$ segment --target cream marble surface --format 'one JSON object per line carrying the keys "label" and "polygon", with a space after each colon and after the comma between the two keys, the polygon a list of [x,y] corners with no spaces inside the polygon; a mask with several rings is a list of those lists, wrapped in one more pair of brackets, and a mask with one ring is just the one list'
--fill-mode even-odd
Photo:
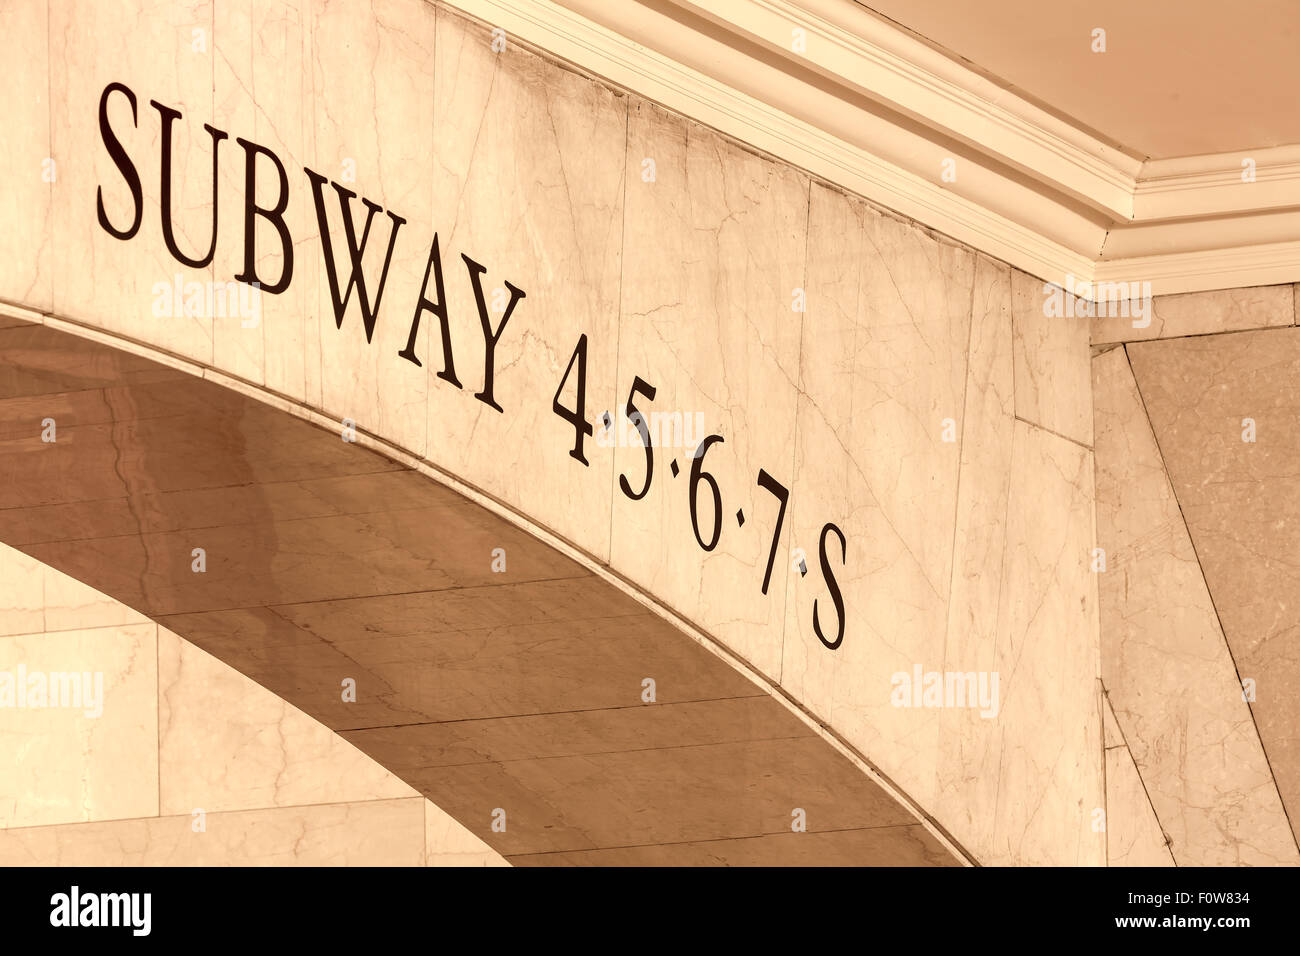
{"label": "cream marble surface", "polygon": [[[11,677],[87,672],[100,675],[102,695],[76,707],[0,706],[0,865],[404,865],[493,866],[509,865],[450,816],[329,729],[192,644],[111,599],[1,544],[0,579],[24,599],[16,604],[6,592],[0,613],[0,675]],[[193,831],[194,810],[205,812],[206,832]]]}
{"label": "cream marble surface", "polygon": [[[158,656],[160,813],[164,816],[190,813],[197,806],[213,812],[324,803],[341,803],[417,796],[416,792],[332,731],[245,676],[165,628],[159,628]],[[212,714],[220,712],[222,719],[214,724]]]}
{"label": "cream marble surface", "polygon": [[[1113,316],[1091,318],[1091,342],[1095,345],[1108,343],[1141,341],[1177,336],[1200,335],[1266,327],[1294,325],[1296,316],[1291,284],[1160,296],[1153,297],[1149,326],[1135,329],[1133,317]],[[1138,322],[1146,322],[1144,315]]]}
{"label": "cream marble surface", "polygon": [[[434,114],[439,135],[428,160],[434,179],[433,222],[439,236],[457,387],[443,379],[443,341],[438,317],[424,312],[420,334],[429,336],[425,364],[429,376],[428,457],[438,465],[508,502],[599,558],[608,558],[612,454],[595,441],[600,415],[624,397],[631,380],[617,366],[619,287],[623,235],[624,149],[627,137],[627,98],[513,45],[494,53],[492,32],[439,6]],[[493,331],[499,327],[510,299],[507,282],[526,293],[517,302],[495,348],[493,393],[499,412],[474,396],[485,387],[485,343],[470,273],[462,255],[483,266],[482,286]],[[587,336],[585,417],[594,433],[583,442],[588,467],[568,455],[575,442],[575,427],[553,412],[552,401],[564,379],[563,407],[575,407],[577,365],[566,381],[564,375],[582,334]],[[432,276],[428,295],[437,298]]]}
{"label": "cream marble surface", "polygon": [[[428,317],[422,324],[416,350],[425,367],[397,358],[407,341],[437,222],[431,166],[440,136],[452,135],[435,113],[435,9],[421,0],[313,0],[308,11],[311,40],[310,64],[314,93],[314,170],[329,181],[322,187],[341,295],[351,272],[340,200],[330,182],[337,182],[358,195],[350,204],[358,242],[366,224],[362,197],[382,207],[374,216],[363,259],[369,300],[373,306],[394,225],[389,212],[406,220],[398,229],[371,341],[367,343],[357,289],[353,289],[340,328],[337,324],[320,243],[305,245],[302,254],[319,262],[317,303],[322,409],[340,419],[351,419],[359,429],[381,435],[421,457],[425,451],[429,354]],[[292,175],[292,185],[308,215],[315,216],[311,185],[300,168]]]}
{"label": "cream marble surface", "polygon": [[997,721],[1001,738],[999,750],[966,772],[996,774],[999,796],[993,811],[994,841],[989,862],[1014,864],[1099,865],[1105,861],[1105,834],[1092,832],[1093,810],[1104,806],[1101,759],[1102,721],[1097,690],[1097,584],[1090,565],[1094,534],[1092,454],[1078,445],[1018,420],[1014,432],[996,662],[999,675],[1000,710]]}
{"label": "cream marble surface", "polygon": [[43,631],[58,631],[78,628],[107,627],[131,624],[145,624],[150,622],[146,616],[69,576],[49,566],[41,565],[43,569],[44,615]]}
{"label": "cream marble surface", "polygon": [[[319,300],[317,293],[321,279],[322,259],[317,221],[302,169],[315,154],[316,102],[312,65],[311,0],[261,0],[253,6],[251,46],[249,61],[253,111],[253,141],[273,152],[284,165],[291,195],[285,218],[294,245],[293,276],[288,290],[276,295],[265,294],[260,298],[264,358],[263,375],[267,388],[319,406],[321,401],[321,374]],[[283,259],[273,227],[259,224],[257,273],[271,283],[281,276]],[[276,178],[268,160],[258,167],[259,203],[268,207],[276,203]],[[231,63],[242,69],[243,59],[232,54]]]}
{"label": "cream marble surface", "polygon": [[30,308],[47,311],[51,305],[53,273],[50,210],[53,184],[48,181],[47,171],[59,175],[57,161],[51,171],[50,120],[48,35],[49,24],[47,0],[8,0],[0,6],[0,62],[5,63],[5,94],[0,100],[0,127],[6,131],[0,149],[0,166],[6,183],[0,197],[0,299],[24,303]]}
{"label": "cream marble surface", "polygon": [[[231,135],[221,146],[218,176],[218,214],[221,227],[213,267],[214,279],[226,281],[243,271],[245,171],[244,152],[235,137],[255,142],[254,79],[251,47],[256,27],[266,28],[266,8],[259,15],[252,0],[227,0],[214,4],[212,52],[214,125]],[[265,346],[263,321],[244,317],[228,308],[223,315],[212,315],[213,364],[229,373],[259,384],[264,384]],[[267,181],[256,190],[269,203],[275,178],[267,162],[257,173]],[[269,247],[275,243],[274,230],[263,223],[259,239]],[[290,169],[290,189],[304,182],[299,170]],[[258,301],[264,303],[273,297],[265,296]],[[268,277],[275,278],[271,269],[267,268]]]}
{"label": "cream marble surface", "polygon": [[1165,837],[1108,699],[1102,703],[1106,778],[1107,863],[1111,866],[1175,866]]}
{"label": "cream marble surface", "polygon": [[[1295,610],[1295,595],[1300,587],[1297,482],[1300,441],[1295,425],[1300,413],[1294,385],[1300,373],[1300,329],[1283,328],[1129,346],[1132,366],[1239,676],[1255,681],[1256,696],[1249,708],[1295,832],[1300,791],[1300,656],[1296,652],[1300,631]],[[1246,417],[1253,422],[1255,442],[1242,440]]]}
{"label": "cream marble surface", "polygon": [[1099,544],[1107,550],[1108,569],[1099,579],[1102,613],[1102,675],[1115,716],[1179,865],[1294,864],[1300,860],[1270,769],[1246,703],[1208,591],[1157,446],[1124,349],[1114,349],[1093,359],[1097,436],[1097,528]]}
{"label": "cream marble surface", "polygon": [[1175,863],[1148,798],[1135,764],[1126,746],[1106,749],[1107,863],[1111,866],[1174,866]]}
{"label": "cream marble surface", "polygon": [[430,801],[424,800],[426,845],[425,866],[506,866],[510,865],[499,853]]}
{"label": "cream marble surface", "polygon": [[1103,729],[1104,733],[1103,744],[1105,749],[1120,746],[1127,746],[1121,730],[1115,717],[1113,709],[1107,700],[1103,708]]}
{"label": "cream marble surface", "polygon": [[155,815],[158,811],[156,625],[150,623],[110,627],[0,637],[0,672],[18,677],[40,673],[48,683],[58,674],[97,675],[102,694],[97,707],[69,706],[20,706],[0,708],[0,829]]}
{"label": "cream marble surface", "polygon": [[145,616],[65,574],[7,545],[0,544],[0,634],[24,634],[149,623]]}
{"label": "cream marble surface", "polygon": [[203,832],[195,832],[191,814],[99,823],[0,830],[0,866],[419,866],[424,860],[424,799],[413,798],[213,813],[206,814]]}
{"label": "cream marble surface", "polygon": [[[968,251],[942,242],[840,194],[814,186],[811,211],[809,305],[802,351],[791,521],[791,546],[806,551],[809,574],[790,573],[782,684],[870,756],[922,806],[933,806],[940,710],[893,707],[891,676],[919,665],[928,671],[942,668],[961,444],[943,442],[943,419],[951,418],[960,436],[975,259]],[[848,621],[840,648],[828,652],[814,632],[814,602],[827,639],[835,636],[835,612],[820,569],[819,545],[823,524],[832,522],[844,531],[848,556],[842,560],[835,535],[827,536],[828,556],[844,597]]]}
{"label": "cream marble surface", "polygon": [[[232,140],[222,146],[220,209],[222,226],[214,268],[218,280],[228,281],[244,271],[246,150],[234,140],[237,136],[273,152],[284,168],[289,192],[288,206],[283,214],[292,242],[292,276],[287,290],[258,296],[256,317],[241,315],[214,318],[213,341],[215,366],[297,400],[321,404],[320,307],[319,285],[323,258],[310,186],[302,168],[315,165],[315,91],[311,61],[314,0],[231,0],[216,7],[214,72],[216,125],[230,133]],[[279,234],[266,217],[255,219],[255,272],[263,284],[272,286],[281,280],[285,259]],[[256,202],[261,209],[273,208],[279,200],[278,172],[270,159],[260,154],[256,161]],[[340,180],[342,169],[320,167],[320,173]],[[389,324],[401,325],[399,308],[389,315]],[[336,241],[342,243],[342,221],[335,219]]]}
{"label": "cream marble surface", "polygon": [[[212,140],[202,125],[213,120],[213,5],[211,0],[186,0],[161,6],[142,3],[108,4],[85,0],[50,4],[50,98],[55,105],[51,128],[52,151],[59,162],[59,176],[52,193],[53,261],[65,263],[54,283],[53,312],[144,341],[209,365],[213,362],[212,319],[207,314],[191,315],[174,303],[168,315],[154,315],[155,285],[212,281],[213,268],[192,269],[173,258],[163,242],[160,210],[161,118],[151,99],[183,114],[173,125],[173,180],[172,215],[177,243],[184,254],[195,258],[207,250],[212,228]],[[124,83],[136,96],[136,126],[132,126],[130,105],[121,93],[109,98],[109,119],[140,178],[143,199],[141,228],[132,240],[119,240],[100,227],[94,210],[101,185],[108,219],[118,230],[128,228],[132,219],[131,192],[101,140],[97,118],[101,94],[110,82]],[[219,145],[220,156],[234,144],[229,139]]]}
{"label": "cream marble surface", "polygon": [[1016,413],[1018,417],[1085,445],[1092,445],[1092,412],[1089,396],[1089,318],[1045,315],[1046,295],[1043,282],[1017,270],[1013,270],[1012,284],[1015,345],[1015,379]]}
{"label": "cream marble surface", "polygon": [[[948,595],[960,442],[944,442],[945,419],[951,419],[959,436],[962,429],[976,257],[969,251],[863,203],[817,186],[809,241],[811,306],[801,351],[801,388],[819,399],[815,412],[834,428],[838,447],[827,448],[829,460],[842,449],[863,473],[889,524],[902,538],[936,592]],[[856,270],[857,288],[839,284]],[[850,210],[848,221],[838,219],[846,202]]]}
{"label": "cream marble surface", "polygon": [[[639,99],[629,115],[626,172],[628,190],[617,391],[610,415],[619,420],[635,376],[657,389],[653,401],[637,396],[635,406],[644,413],[681,416],[681,441],[671,429],[657,431],[652,484],[643,500],[631,500],[614,477],[611,565],[692,619],[710,618],[712,633],[771,677],[779,676],[790,521],[788,511],[766,596],[762,585],[779,506],[775,498],[756,484],[761,468],[797,496],[792,472],[800,333],[805,315],[792,309],[792,291],[804,285],[809,181]],[[708,434],[724,438],[708,448],[701,465],[719,484],[721,526],[715,550],[705,553],[693,531],[689,494],[694,451]],[[646,455],[639,443],[611,449],[615,472],[637,493],[645,482]],[[699,482],[697,511],[701,537],[708,543],[715,531],[713,498],[706,482]],[[655,181],[646,183],[640,174],[647,157],[655,163]]]}
{"label": "cream marble surface", "polygon": [[[977,258],[961,452],[961,466],[951,586],[944,651],[945,671],[994,671],[998,662],[999,610],[1006,545],[1013,434],[1015,429],[1010,268],[981,256]],[[938,780],[937,815],[960,841],[980,859],[992,858],[995,837],[989,810],[998,804],[999,780],[988,768],[996,765],[1007,738],[998,721],[981,717],[978,711],[948,708],[941,713],[937,771]]]}
{"label": "cream marble surface", "polygon": [[37,633],[44,629],[44,584],[47,568],[43,564],[4,544],[0,544],[0,635]]}

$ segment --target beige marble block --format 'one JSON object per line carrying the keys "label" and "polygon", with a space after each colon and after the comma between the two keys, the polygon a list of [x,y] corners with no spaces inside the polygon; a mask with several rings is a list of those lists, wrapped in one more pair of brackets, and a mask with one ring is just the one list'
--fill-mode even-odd
{"label": "beige marble block", "polygon": [[442,867],[453,866],[468,866],[477,867],[510,865],[499,853],[436,805],[425,800],[425,865]]}
{"label": "beige marble block", "polygon": [[[864,473],[890,524],[906,542],[937,591],[948,594],[973,301],[975,256],[968,250],[862,202],[850,200],[859,223],[846,237],[815,217],[810,228],[810,294],[813,299],[801,354],[801,387],[827,399],[818,406],[832,423],[847,458]],[[861,243],[851,267],[857,269],[856,313],[851,313],[848,328],[817,324],[822,295],[816,280],[828,279],[826,268],[844,265],[845,238]],[[831,382],[846,383],[850,386],[836,395],[825,390]]]}
{"label": "beige marble block", "polygon": [[[975,256],[840,194],[814,185],[812,196],[809,301],[801,358],[791,546],[806,553],[807,574],[790,573],[782,685],[854,743],[925,808],[934,806],[940,710],[893,705],[893,675],[942,670],[960,461],[961,436]],[[841,646],[831,651],[837,631],[836,614],[820,561],[822,543],[843,595],[847,621]],[[842,530],[847,545],[843,556],[830,522]]]}
{"label": "beige marble block", "polygon": [[[424,366],[429,376],[428,459],[512,505],[604,561],[609,555],[609,512],[614,455],[596,442],[601,418],[627,390],[631,376],[620,376],[617,360],[627,97],[507,42],[497,51],[491,29],[438,7],[435,118],[438,135],[429,163],[434,183],[433,225],[440,245],[456,385],[445,378],[444,340],[438,316],[425,311],[420,329],[429,337]],[[464,256],[483,268],[481,285],[491,331],[501,330],[494,354],[492,397],[499,410],[478,397],[486,388],[486,344],[470,268]],[[578,409],[591,433],[581,443],[586,465],[572,456],[578,429],[553,408],[576,409],[581,361],[570,363],[585,337],[585,408]],[[511,299],[510,285],[523,292],[502,328]],[[432,276],[428,297],[438,298]]]}
{"label": "beige marble block", "polygon": [[[1013,270],[1012,279],[1015,346],[1015,392],[1017,417],[1085,445],[1092,445],[1092,412],[1089,396],[1089,318],[1069,315],[1071,297],[1018,270]],[[1059,301],[1065,314],[1049,314],[1050,304]]]}
{"label": "beige marble block", "polygon": [[[961,451],[961,466],[944,670],[961,672],[997,670],[1000,593],[1006,585],[1002,573],[1006,546],[1008,495],[1011,483],[1012,440],[1015,427],[1010,268],[981,256],[977,260]],[[997,773],[990,772],[1008,741],[997,720],[986,718],[974,709],[945,709],[941,716],[940,742],[936,767],[939,788],[936,815],[967,850],[983,861],[992,857],[994,842],[993,813],[999,797]],[[1046,733],[1060,732],[1054,716],[1044,715]]]}
{"label": "beige marble block", "polygon": [[[326,803],[341,803],[415,796],[414,790],[320,723],[225,664],[166,629],[159,628],[159,751],[160,813],[164,816],[190,813],[196,808],[221,811]],[[211,720],[214,713],[222,714],[220,722]]]}
{"label": "beige marble block", "polygon": [[[623,410],[632,382],[638,377],[655,389],[654,399],[638,394],[632,404],[647,417],[653,445],[653,476],[643,498],[631,498],[645,489],[648,457],[635,431],[612,450],[615,464],[611,565],[705,628],[769,676],[779,676],[790,519],[788,504],[765,595],[763,585],[780,507],[777,497],[757,484],[763,471],[797,498],[792,471],[800,331],[805,315],[793,307],[804,286],[808,198],[806,178],[641,100],[630,113],[626,172],[628,188],[617,404],[611,409],[616,437],[630,434]],[[702,442],[714,434],[698,465],[717,482],[719,508],[706,478],[696,482],[695,525],[691,505],[692,469]]]}
{"label": "beige marble block", "polygon": [[[263,294],[260,301],[266,387],[317,407],[321,404],[321,375],[319,301],[322,262],[318,225],[303,168],[315,154],[315,115],[317,107],[311,63],[311,0],[273,0],[254,4],[249,66],[252,73],[253,141],[273,152],[284,166],[291,196],[284,218],[293,241],[293,275],[288,289],[278,295]],[[272,284],[280,279],[284,258],[272,227],[258,221],[257,274]],[[259,206],[275,204],[277,180],[267,161],[259,161],[257,186]]]}
{"label": "beige marble block", "polygon": [[1296,529],[1300,522],[1296,463],[1300,460],[1299,402],[1294,387],[1300,372],[1300,329],[1281,328],[1129,346],[1133,369],[1240,679],[1253,681],[1255,696],[1249,707],[1295,834],[1296,807],[1300,807],[1300,635],[1295,596],[1300,586]]}
{"label": "beige marble block", "polygon": [[1297,863],[1300,859],[1271,774],[1194,551],[1124,349],[1116,349],[1095,357],[1093,367],[1097,430],[1097,520],[1099,545],[1106,550],[1107,570],[1099,577],[1102,617],[1102,675],[1115,716],[1179,865],[1215,865]]}
{"label": "beige marble block", "polygon": [[[261,292],[240,289],[239,308],[213,318],[214,363],[217,367],[292,398],[319,406],[321,399],[320,323],[322,251],[310,184],[302,168],[314,164],[315,101],[311,53],[312,0],[238,0],[216,8],[215,103],[216,124],[232,137],[222,148],[220,199],[221,228],[215,265],[216,279],[225,282],[245,273],[247,150],[236,141],[236,136],[271,151],[284,167],[289,203],[282,216],[291,239],[287,256],[275,226],[260,214],[254,220],[254,270]],[[280,200],[278,172],[269,156],[256,154],[254,198],[259,209],[273,209]],[[265,292],[282,281],[287,258],[291,260],[289,286],[279,293]],[[336,243],[343,243],[341,220],[335,219]],[[322,174],[341,180],[339,171],[320,169]],[[330,189],[331,212],[337,212],[337,200]],[[401,319],[389,317],[390,324],[401,325]]]}
{"label": "beige marble block", "polygon": [[1015,423],[996,663],[999,679],[998,746],[981,770],[996,775],[999,797],[993,812],[994,841],[990,863],[1022,865],[1103,865],[1105,858],[1105,834],[1094,827],[1104,799],[1101,741],[1103,729],[1096,683],[1098,648],[1097,585],[1090,564],[1094,535],[1092,454],[1086,449],[1024,422]]}
{"label": "beige marble block", "polygon": [[1104,733],[1103,742],[1106,749],[1119,746],[1127,746],[1122,732],[1114,715],[1113,709],[1108,700],[1103,708],[1103,729]]}
{"label": "beige marble block", "polygon": [[200,818],[189,815],[0,831],[0,866],[421,866],[425,855],[424,802],[420,797],[402,799],[212,813]]}
{"label": "beige marble block", "polygon": [[1135,764],[1126,746],[1106,749],[1107,863],[1111,866],[1175,866],[1174,860],[1146,793]]}
{"label": "beige marble block", "polygon": [[[51,125],[52,150],[60,165],[52,201],[53,259],[63,265],[54,287],[53,311],[210,365],[213,359],[212,318],[205,290],[213,278],[213,267],[192,268],[175,259],[165,246],[161,223],[161,116],[151,100],[182,114],[172,125],[172,215],[176,244],[183,255],[200,260],[211,242],[213,219],[213,141],[202,125],[213,120],[213,52],[214,8],[211,0],[188,0],[163,6],[134,2],[107,4],[86,0],[50,4],[50,97],[57,105]],[[99,190],[109,223],[117,230],[129,230],[134,212],[130,188],[101,139],[98,117],[101,95],[110,82],[124,83],[136,96],[135,122],[126,96],[117,92],[108,99],[109,123],[138,174],[143,198],[141,223],[134,237],[124,241],[110,234],[99,224],[96,213]],[[233,145],[228,139],[217,146],[219,156]],[[194,299],[188,284],[197,282],[201,295]]]}
{"label": "beige marble block", "polygon": [[[232,282],[243,270],[245,174],[244,152],[237,139],[255,140],[253,74],[250,49],[258,22],[252,0],[228,0],[213,5],[213,99],[214,125],[228,133],[230,138],[221,144],[218,168],[218,212],[220,227],[213,269],[214,281]],[[254,297],[250,287],[229,286],[226,304],[212,315],[213,365],[227,373],[260,385],[264,383],[265,358],[264,325],[259,314],[263,296]],[[269,197],[275,177],[265,160],[258,172],[266,182],[257,192]],[[272,228],[263,223],[262,241],[269,246],[275,241]],[[305,186],[305,179],[291,173],[290,188]]]}
{"label": "beige marble block", "polygon": [[43,0],[9,0],[0,6],[0,62],[5,63],[5,91],[0,100],[0,128],[6,132],[0,147],[0,179],[5,185],[0,194],[0,297],[35,309],[49,310],[52,299],[51,223],[50,216],[53,184],[60,170],[51,150],[48,41],[48,3]]}
{"label": "beige marble block", "polygon": [[1109,702],[1105,700],[1102,706],[1103,715],[1106,786],[1107,863],[1111,866],[1175,866],[1173,858],[1142,781]]}
{"label": "beige marble block", "polygon": [[[1151,313],[1138,318],[1111,314],[1093,317],[1091,321],[1091,341],[1093,345],[1150,340],[1178,336],[1200,335],[1266,327],[1293,325],[1296,321],[1292,285],[1278,285],[1159,296],[1151,298]],[[1140,329],[1135,323],[1150,323]]]}
{"label": "beige marble block", "polygon": [[[0,829],[155,815],[158,810],[156,625],[149,623],[115,627],[0,637],[0,681],[27,684],[28,697],[14,697],[12,705],[0,707]],[[36,685],[46,687],[40,698],[32,695]]]}
{"label": "beige marble block", "polygon": [[57,631],[148,623],[149,618],[124,604],[47,565],[42,565],[44,581],[44,631]]}
{"label": "beige marble block", "polygon": [[0,543],[0,634],[29,634],[148,623],[145,616],[71,577],[13,548]]}
{"label": "beige marble block", "polygon": [[[342,864],[466,866],[507,865],[503,859],[443,811],[333,732],[222,662],[115,601],[13,549],[0,545],[0,580],[11,586],[26,581],[33,607],[5,609],[0,622],[31,625],[29,633],[0,637],[0,831],[0,862],[9,865],[181,865]],[[89,696],[62,707],[14,706],[12,678],[90,671]],[[287,814],[237,813],[291,807]],[[96,696],[94,674],[101,675],[103,697]],[[193,830],[195,819],[205,819],[206,834]],[[80,821],[113,820],[103,828]],[[356,830],[375,846],[358,845]],[[42,611],[54,624],[42,631]],[[420,827],[409,828],[415,809]]]}
{"label": "beige marble block", "polygon": [[23,553],[0,543],[0,635],[39,633],[44,630],[44,596],[45,566]]}
{"label": "beige marble block", "polygon": [[[435,7],[421,0],[340,0],[312,0],[308,12],[313,90],[314,156],[308,165],[327,180],[320,189],[329,224],[340,297],[347,291],[351,268],[341,202],[332,182],[352,192],[350,211],[359,245],[368,214],[362,199],[378,204],[362,256],[368,302],[380,302],[369,342],[364,325],[359,288],[352,288],[340,325],[336,317],[320,241],[303,244],[301,254],[319,263],[316,282],[322,410],[421,456],[425,452],[428,376],[428,315],[422,323],[415,350],[425,367],[397,357],[407,343],[434,232],[433,166],[437,139],[435,109]],[[311,183],[300,167],[289,178],[312,222],[316,217]],[[379,284],[391,239],[393,250],[382,292]]]}

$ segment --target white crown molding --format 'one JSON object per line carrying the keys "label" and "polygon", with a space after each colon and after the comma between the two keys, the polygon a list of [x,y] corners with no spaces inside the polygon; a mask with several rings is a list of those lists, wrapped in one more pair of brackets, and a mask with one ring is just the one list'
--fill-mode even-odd
{"label": "white crown molding", "polygon": [[[783,55],[789,62],[814,71],[943,134],[980,149],[995,141],[1002,161],[1039,178],[1048,178],[1065,190],[1120,218],[1132,216],[1132,183],[1142,163],[1098,141],[984,78],[855,4],[832,0],[669,0]],[[795,29],[805,30],[806,51],[798,54],[790,48]]]}
{"label": "white crown molding", "polygon": [[1134,219],[1141,221],[1238,214],[1300,206],[1300,144],[1272,148],[1148,161],[1144,164],[1136,182],[1134,200]]}
{"label": "white crown molding", "polygon": [[[1016,95],[860,6],[838,0],[446,0],[447,4],[540,50],[920,222],[1049,282],[1150,281],[1159,294],[1300,280],[1300,231],[1288,232],[1300,207],[1300,146],[1142,162]],[[942,161],[956,157],[957,181],[940,180]],[[1254,159],[1254,182],[1242,181],[1242,159]],[[804,53],[791,48],[795,28],[804,30]]]}
{"label": "white crown molding", "polygon": [[1157,295],[1290,283],[1300,276],[1300,240],[1295,240],[1197,251],[1185,251],[1102,261],[1097,264],[1093,278],[1094,286],[1109,283],[1151,283],[1150,294]]}

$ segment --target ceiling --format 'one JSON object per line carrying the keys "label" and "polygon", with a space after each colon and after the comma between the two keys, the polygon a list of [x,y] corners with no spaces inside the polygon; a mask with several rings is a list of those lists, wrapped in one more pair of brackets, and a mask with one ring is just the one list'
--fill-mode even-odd
{"label": "ceiling", "polygon": [[[1300,0],[1049,0],[1000,0],[978,4],[965,0],[867,0],[862,5],[912,31],[1018,92],[1141,158],[1159,159],[1300,143]],[[1106,53],[1091,52],[1092,29],[1106,30]]]}

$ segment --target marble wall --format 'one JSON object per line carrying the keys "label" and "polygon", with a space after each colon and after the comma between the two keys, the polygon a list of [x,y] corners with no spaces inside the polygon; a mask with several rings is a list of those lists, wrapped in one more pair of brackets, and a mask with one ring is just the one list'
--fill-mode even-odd
{"label": "marble wall", "polygon": [[1296,676],[1296,557],[1300,550],[1300,519],[1296,506],[1296,463],[1300,460],[1294,383],[1300,374],[1300,339],[1291,285],[1157,298],[1150,328],[1124,328],[1115,318],[1093,322],[1093,336],[1126,340],[1097,350],[1092,365],[1096,436],[1098,541],[1107,553],[1107,568],[1100,578],[1102,679],[1108,702],[1106,756],[1111,863],[1201,865],[1296,865],[1300,860],[1294,827],[1300,792],[1296,729],[1300,715]]}
{"label": "marble wall", "polygon": [[[187,641],[110,598],[7,546],[0,545],[0,865],[507,865],[498,854],[436,806],[323,725]],[[46,696],[7,696],[6,680],[24,677],[29,688],[35,675]],[[75,699],[54,694],[56,674],[79,678]]]}
{"label": "marble wall", "polygon": [[[0,299],[155,346],[380,436],[465,481],[571,543],[716,639],[864,755],[982,863],[1104,864],[1108,840],[1095,815],[1107,805],[1096,581],[1089,321],[1047,316],[1043,283],[621,90],[615,90],[427,0],[288,0],[140,5],[128,15],[90,0],[14,0],[1,11],[0,53],[18,72],[0,113],[7,135],[0,151]],[[284,166],[293,278],[285,292],[261,294],[256,316],[174,295],[178,283],[228,283],[245,268],[245,150],[237,138],[265,147]],[[140,177],[142,224],[132,239],[117,239],[97,221],[98,196],[113,229],[132,225],[132,192],[100,135],[100,94],[115,81],[135,92],[136,120],[124,93],[107,99],[107,120]],[[182,254],[199,261],[219,221],[212,263],[190,269],[168,253],[161,226],[162,116],[151,100],[183,114],[172,124],[175,240]],[[255,274],[273,286],[289,260],[272,219],[253,217]],[[969,674],[987,700],[903,693],[904,676]],[[274,159],[254,151],[257,206],[272,209],[281,197]],[[348,287],[349,244],[341,198],[349,199],[365,282]],[[630,396],[654,437],[648,454],[625,410]],[[329,260],[306,167],[320,176]]]}

